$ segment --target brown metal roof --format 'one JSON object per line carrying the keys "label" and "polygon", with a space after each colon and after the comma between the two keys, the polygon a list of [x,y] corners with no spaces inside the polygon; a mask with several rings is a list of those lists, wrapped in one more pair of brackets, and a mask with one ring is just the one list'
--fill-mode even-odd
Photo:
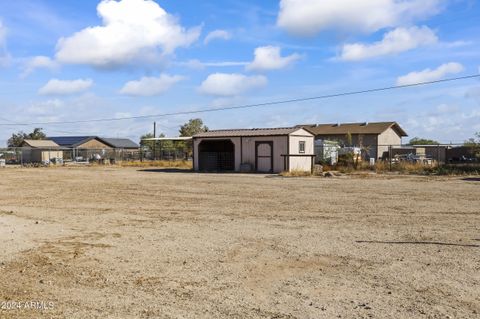
{"label": "brown metal roof", "polygon": [[22,145],[25,146],[29,146],[33,148],[58,148],[59,146],[58,144],[51,140],[35,140],[27,139],[25,140],[24,140]]}
{"label": "brown metal roof", "polygon": [[217,137],[229,137],[252,136],[267,136],[288,135],[301,129],[303,129],[298,127],[290,127],[288,128],[266,128],[244,129],[235,129],[217,130],[213,130],[198,134],[193,136],[194,138]]}
{"label": "brown metal roof", "polygon": [[343,123],[329,124],[307,125],[299,125],[310,132],[315,135],[343,135],[348,133],[353,134],[380,134],[391,128],[395,130],[399,136],[408,136],[406,132],[400,127],[398,123],[394,122],[375,122],[371,123]]}

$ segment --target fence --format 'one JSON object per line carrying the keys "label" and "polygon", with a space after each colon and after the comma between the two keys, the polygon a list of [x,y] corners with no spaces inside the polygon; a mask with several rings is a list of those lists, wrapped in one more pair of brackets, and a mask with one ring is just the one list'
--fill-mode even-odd
{"label": "fence", "polygon": [[0,161],[8,165],[28,165],[33,164],[46,165],[58,163],[89,163],[93,162],[104,163],[113,163],[129,161],[176,160],[185,160],[189,159],[189,153],[182,150],[174,150],[158,149],[154,152],[148,149],[84,149],[56,148],[0,148]]}
{"label": "fence", "polygon": [[[431,145],[368,145],[343,147],[329,143],[328,147],[315,145],[316,162],[329,165],[346,164],[371,163],[382,162],[387,164],[393,169],[397,164],[408,163],[436,166],[480,166],[480,145],[445,144]],[[83,163],[97,162],[102,163],[113,163],[125,161],[141,161],[164,160],[172,161],[179,160],[191,160],[191,152],[187,149],[172,149],[162,148],[154,150],[148,149],[89,149],[43,148],[39,149],[27,148],[2,148],[0,152],[0,162],[7,164],[25,165],[33,163],[45,164],[70,162]]]}
{"label": "fence", "polygon": [[387,144],[381,145],[346,146],[334,145],[329,140],[327,144],[315,144],[316,162],[330,165],[343,164],[347,162],[367,162],[373,164],[380,161],[388,164],[393,168],[396,164],[405,163],[409,163],[440,166],[450,165],[463,166],[469,165],[480,166],[480,145],[448,144],[424,145],[391,145]]}

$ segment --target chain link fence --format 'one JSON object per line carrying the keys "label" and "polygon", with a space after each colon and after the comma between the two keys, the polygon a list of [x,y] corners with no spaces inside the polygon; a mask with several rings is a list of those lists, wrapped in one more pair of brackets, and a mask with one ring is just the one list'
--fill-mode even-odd
{"label": "chain link fence", "polygon": [[[331,166],[354,166],[354,168],[381,166],[390,170],[395,170],[403,165],[411,164],[428,167],[467,167],[480,168],[480,145],[450,144],[424,145],[392,145],[352,146],[344,147],[330,141],[321,145],[316,143],[315,147],[316,163]],[[187,148],[159,148],[153,149],[149,148],[129,149],[102,149],[28,148],[0,148],[0,166],[13,165],[43,165],[75,163],[80,164],[96,163],[103,164],[113,164],[123,162],[148,161],[186,161],[191,160],[191,151]]]}
{"label": "chain link fence", "polygon": [[379,163],[383,164],[387,164],[390,169],[394,170],[396,166],[403,164],[410,164],[441,167],[442,166],[480,166],[480,145],[450,144],[420,145],[392,145],[386,144],[382,145],[344,146],[331,141],[324,141],[315,144],[316,163],[334,166],[346,166],[350,165],[373,166]]}

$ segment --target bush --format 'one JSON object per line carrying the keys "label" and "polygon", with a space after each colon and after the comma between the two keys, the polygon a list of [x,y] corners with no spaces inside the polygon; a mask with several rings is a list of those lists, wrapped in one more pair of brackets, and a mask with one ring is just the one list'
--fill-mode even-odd
{"label": "bush", "polygon": [[289,177],[307,177],[312,176],[312,173],[308,171],[294,170],[290,171],[285,171],[280,173],[280,176]]}
{"label": "bush", "polygon": [[378,173],[397,172],[405,174],[432,175],[480,175],[480,165],[446,165],[440,166],[437,164],[427,165],[420,163],[405,162],[393,163],[391,164],[387,161],[378,161],[374,166],[370,166],[369,163],[363,162],[359,163],[356,169],[351,165],[341,165],[340,163],[333,167],[324,167],[324,171],[329,171],[336,170],[342,173],[350,174],[354,172],[373,171]]}
{"label": "bush", "polygon": [[188,169],[192,169],[192,162],[183,160],[179,161],[172,161],[161,160],[157,161],[141,161],[125,162],[121,162],[119,165],[122,167],[154,167],[171,168]]}

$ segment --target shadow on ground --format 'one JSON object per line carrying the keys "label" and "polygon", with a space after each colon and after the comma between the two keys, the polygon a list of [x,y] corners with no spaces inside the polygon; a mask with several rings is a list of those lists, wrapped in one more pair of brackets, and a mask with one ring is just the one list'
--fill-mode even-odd
{"label": "shadow on ground", "polygon": [[397,244],[402,245],[400,244],[413,245],[433,245],[450,246],[469,247],[480,248],[480,245],[472,244],[458,244],[454,243],[436,242],[414,241],[370,241],[358,240],[360,241],[356,241],[356,243],[361,243],[382,244]]}
{"label": "shadow on ground", "polygon": [[480,182],[480,177],[470,177],[468,178],[464,178],[461,180],[465,181],[469,181]]}
{"label": "shadow on ground", "polygon": [[141,169],[137,171],[142,172],[161,173],[196,173],[192,170],[188,169],[168,168],[157,168],[155,169]]}

